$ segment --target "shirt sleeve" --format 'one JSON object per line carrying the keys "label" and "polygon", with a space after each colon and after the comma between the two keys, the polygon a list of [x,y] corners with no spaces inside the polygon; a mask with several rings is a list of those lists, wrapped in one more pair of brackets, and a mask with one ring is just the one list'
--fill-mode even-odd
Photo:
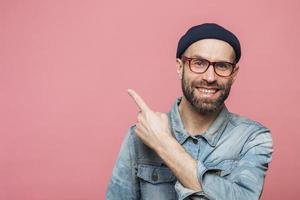
{"label": "shirt sleeve", "polygon": [[106,200],[119,200],[121,196],[123,200],[135,200],[140,199],[138,191],[139,189],[136,176],[136,167],[135,156],[133,134],[133,127],[131,127],[126,136],[122,144],[118,157],[116,161],[108,187],[106,194]]}
{"label": "shirt sleeve", "polygon": [[259,199],[263,188],[264,180],[269,163],[271,162],[273,149],[272,142],[272,138],[269,130],[263,129],[265,130],[260,130],[248,138],[241,153],[241,156],[236,166],[234,167],[229,176],[221,176],[216,173],[216,169],[207,167],[203,162],[197,160],[197,178],[202,187],[202,192],[194,191],[184,187],[178,182],[176,183],[175,188],[180,199],[189,199],[196,200],[201,199],[224,200],[241,200],[239,199],[248,200],[255,200]]}

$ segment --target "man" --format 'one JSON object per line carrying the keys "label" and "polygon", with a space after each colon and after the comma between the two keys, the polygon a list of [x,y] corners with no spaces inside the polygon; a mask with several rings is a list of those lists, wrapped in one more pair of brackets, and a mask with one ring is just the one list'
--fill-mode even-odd
{"label": "man", "polygon": [[269,130],[262,125],[256,122],[229,112],[224,103],[230,93],[230,89],[237,75],[239,68],[237,64],[241,55],[240,43],[235,34],[216,24],[208,23],[192,27],[183,35],[178,44],[176,65],[178,74],[182,84],[183,97],[177,99],[170,113],[166,114],[152,111],[138,94],[132,90],[128,90],[140,110],[137,124],[131,127],[121,148],[119,156],[116,162],[106,196],[107,200],[124,199],[153,199],[157,200],[178,199],[250,200],[259,199],[262,191],[265,175],[272,157],[272,139]]}

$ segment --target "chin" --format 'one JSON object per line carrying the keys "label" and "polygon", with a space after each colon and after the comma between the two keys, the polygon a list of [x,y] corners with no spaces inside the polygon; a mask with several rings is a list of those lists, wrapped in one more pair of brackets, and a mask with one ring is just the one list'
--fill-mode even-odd
{"label": "chin", "polygon": [[205,103],[201,102],[203,103],[199,103],[195,105],[194,103],[193,106],[198,113],[203,114],[210,114],[215,112],[219,110],[221,106],[217,106],[212,103]]}

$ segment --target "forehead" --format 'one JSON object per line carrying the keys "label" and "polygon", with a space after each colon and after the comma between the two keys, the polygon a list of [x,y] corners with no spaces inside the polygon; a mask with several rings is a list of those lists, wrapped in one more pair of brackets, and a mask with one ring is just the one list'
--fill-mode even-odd
{"label": "forehead", "polygon": [[184,55],[189,57],[196,56],[200,56],[211,61],[220,61],[220,60],[224,61],[233,62],[235,57],[235,53],[233,47],[231,46],[226,42],[221,40],[215,39],[204,39],[196,42],[189,46],[184,53]]}

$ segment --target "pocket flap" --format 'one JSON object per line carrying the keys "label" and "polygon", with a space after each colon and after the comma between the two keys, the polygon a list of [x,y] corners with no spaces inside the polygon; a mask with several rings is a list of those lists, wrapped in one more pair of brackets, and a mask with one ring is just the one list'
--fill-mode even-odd
{"label": "pocket flap", "polygon": [[154,184],[158,183],[169,182],[176,180],[176,177],[174,176],[169,168],[162,166],[155,166],[151,165],[139,164],[138,167],[137,176],[142,179],[146,181]]}

